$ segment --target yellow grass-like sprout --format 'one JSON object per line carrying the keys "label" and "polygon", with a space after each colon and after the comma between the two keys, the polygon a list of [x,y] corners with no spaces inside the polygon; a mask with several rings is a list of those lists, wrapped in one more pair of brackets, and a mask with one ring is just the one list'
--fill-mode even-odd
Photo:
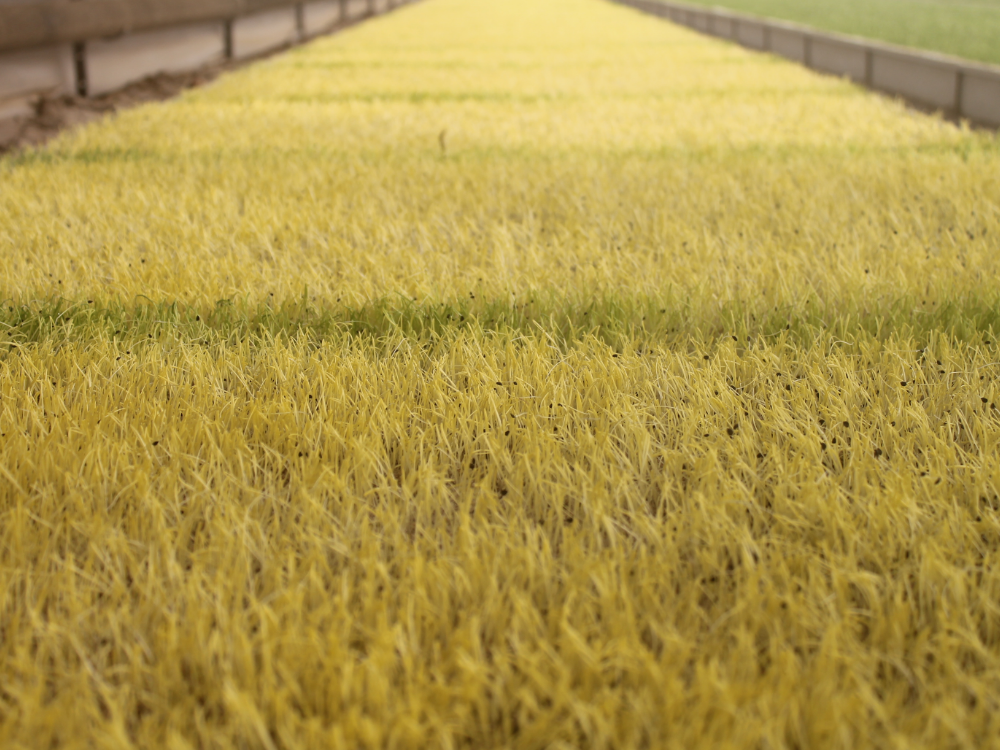
{"label": "yellow grass-like sprout", "polygon": [[138,108],[0,162],[0,745],[5,747],[342,748],[847,748],[1000,747],[1000,354],[1000,146],[994,134],[971,131],[838,81],[594,0],[430,0],[250,67],[172,102]]}

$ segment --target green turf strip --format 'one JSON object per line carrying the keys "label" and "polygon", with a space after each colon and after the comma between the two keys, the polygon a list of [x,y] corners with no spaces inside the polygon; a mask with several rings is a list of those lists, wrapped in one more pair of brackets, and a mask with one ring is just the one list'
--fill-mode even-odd
{"label": "green turf strip", "polygon": [[255,304],[237,299],[220,300],[212,307],[165,301],[124,302],[94,299],[72,301],[60,298],[4,305],[0,313],[0,351],[55,341],[87,342],[114,339],[127,342],[175,340],[178,344],[198,345],[236,341],[268,342],[277,338],[301,337],[338,342],[394,340],[403,337],[416,341],[432,341],[461,332],[545,337],[567,346],[593,336],[616,349],[657,346],[705,346],[716,340],[737,339],[740,345],[762,343],[779,336],[804,344],[826,334],[845,340],[903,337],[925,344],[938,334],[970,343],[990,343],[1000,328],[1000,296],[970,297],[957,302],[927,305],[926,301],[900,298],[864,309],[850,305],[835,307],[813,299],[799,305],[767,308],[737,301],[721,304],[711,317],[675,300],[611,294],[576,300],[542,292],[509,299],[463,299],[443,301],[384,298],[360,306],[311,300],[306,291],[301,298],[268,304]]}

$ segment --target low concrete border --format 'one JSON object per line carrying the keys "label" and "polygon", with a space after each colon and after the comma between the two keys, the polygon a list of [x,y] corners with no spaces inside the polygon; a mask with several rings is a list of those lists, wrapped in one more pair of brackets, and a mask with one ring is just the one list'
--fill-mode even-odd
{"label": "low concrete border", "polygon": [[1000,127],[1000,68],[957,58],[819,30],[779,20],[755,17],[723,9],[698,7],[667,0],[612,0],[716,37],[730,40],[746,47],[778,55],[824,73],[846,77],[869,88],[901,97],[917,107],[941,112],[950,118],[967,120],[973,124],[995,128]]}
{"label": "low concrete border", "polygon": [[88,93],[95,96],[117,90],[136,80],[136,74],[150,70],[157,72],[174,73],[195,69],[222,59],[224,52],[224,29],[221,21],[200,23],[136,33],[110,40],[96,40],[87,44],[84,50]]}
{"label": "low concrete border", "polygon": [[0,120],[27,116],[40,97],[101,95],[156,74],[184,72],[224,59],[243,59],[306,40],[340,25],[384,13],[414,0],[36,0],[32,2],[0,3]]}
{"label": "low concrete border", "polygon": [[315,36],[335,27],[345,16],[340,0],[321,0],[305,4],[302,9],[301,20],[301,31],[303,37],[308,38]]}
{"label": "low concrete border", "polygon": [[30,97],[38,95],[57,95],[74,91],[76,74],[72,47],[67,44],[24,50],[19,50],[0,55],[0,120],[27,115],[32,111]]}
{"label": "low concrete border", "polygon": [[[309,3],[305,0],[34,0],[30,2],[0,3],[0,52],[84,41],[155,29],[213,21],[225,21],[279,8],[298,8]],[[342,4],[341,17],[358,16],[357,7],[362,6],[365,15],[384,13],[410,0],[333,0]],[[344,12],[349,5],[350,13]]]}

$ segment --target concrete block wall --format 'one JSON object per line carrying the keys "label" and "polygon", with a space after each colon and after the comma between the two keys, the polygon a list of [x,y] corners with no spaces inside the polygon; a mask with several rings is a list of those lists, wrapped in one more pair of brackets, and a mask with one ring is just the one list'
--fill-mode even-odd
{"label": "concrete block wall", "polygon": [[727,39],[731,39],[735,38],[737,31],[737,26],[734,20],[730,18],[722,16],[710,17],[710,26],[709,31],[712,35],[721,37]]}
{"label": "concrete block wall", "polygon": [[859,83],[864,83],[868,81],[868,51],[861,45],[847,41],[821,37],[810,37],[808,65],[817,70],[835,75],[846,76]]}
{"label": "concrete block wall", "polygon": [[86,62],[86,91],[92,95],[98,95],[119,89],[132,82],[162,72],[178,72],[195,69],[225,57],[225,26],[223,22],[210,22],[131,34],[114,39],[89,41],[83,48]]}
{"label": "concrete block wall", "polygon": [[735,40],[744,46],[756,49],[765,49],[767,45],[767,29],[763,24],[751,22],[740,21],[736,23],[737,31]]}
{"label": "concrete block wall", "polygon": [[870,85],[877,89],[897,93],[927,106],[947,111],[958,108],[956,84],[959,71],[955,66],[932,59],[895,54],[887,51],[871,55]]}
{"label": "concrete block wall", "polygon": [[306,3],[303,7],[302,14],[303,32],[306,37],[312,37],[327,31],[341,21],[343,8],[341,0],[322,0],[318,2]]}
{"label": "concrete block wall", "polygon": [[791,60],[804,64],[806,63],[807,35],[799,30],[774,27],[770,31],[770,51]]}
{"label": "concrete block wall", "polygon": [[345,12],[347,20],[354,20],[359,19],[367,15],[371,12],[371,0],[346,0]]}
{"label": "concrete block wall", "polygon": [[1000,128],[1000,68],[942,55],[899,47],[870,40],[829,33],[777,20],[753,17],[725,10],[694,7],[671,0],[614,0],[620,3],[718,37],[731,40],[750,48],[769,52],[803,64],[820,72],[847,77],[858,83],[889,94],[899,96],[921,107],[938,110],[952,117],[968,119],[975,124]]}
{"label": "concrete block wall", "polygon": [[113,0],[36,0],[10,3],[0,2],[0,131],[13,121],[31,115],[38,97],[80,93],[97,96],[158,73],[192,70],[225,58],[242,59],[293,44],[331,30],[339,23],[360,20],[374,14],[387,12],[414,0]]}
{"label": "concrete block wall", "polygon": [[267,52],[293,43],[299,39],[298,17],[295,7],[285,7],[260,12],[231,20],[230,31],[231,56],[235,59],[242,59]]}
{"label": "concrete block wall", "polygon": [[0,119],[30,114],[34,99],[41,95],[56,95],[69,94],[75,91],[75,75],[73,49],[70,44],[15,51],[0,55]]}
{"label": "concrete block wall", "polygon": [[961,111],[972,120],[1000,124],[1000,76],[992,75],[982,71],[968,70],[962,70],[960,98],[961,102]]}

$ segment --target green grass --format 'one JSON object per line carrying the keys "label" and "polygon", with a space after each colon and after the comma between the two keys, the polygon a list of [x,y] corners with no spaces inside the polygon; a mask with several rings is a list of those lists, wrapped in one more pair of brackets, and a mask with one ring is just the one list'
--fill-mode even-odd
{"label": "green grass", "polygon": [[214,305],[136,300],[134,304],[96,298],[73,302],[59,297],[0,307],[0,362],[6,361],[5,355],[49,341],[90,344],[113,341],[126,348],[148,344],[208,345],[247,342],[264,347],[275,341],[299,338],[316,343],[395,342],[401,335],[421,345],[467,333],[482,335],[543,336],[564,349],[592,337],[617,350],[648,350],[656,347],[710,349],[736,338],[751,349],[779,338],[805,347],[830,336],[842,343],[900,338],[911,340],[922,348],[943,334],[954,342],[989,346],[1000,329],[1000,298],[993,292],[938,304],[914,297],[834,303],[811,297],[796,307],[770,307],[750,300],[730,300],[707,315],[667,293],[659,296],[606,293],[565,295],[545,289],[501,299],[475,296],[441,301],[388,296],[357,305],[313,298],[306,289],[301,296],[278,303],[251,303],[242,298],[220,299]]}
{"label": "green grass", "polygon": [[783,19],[837,32],[867,37],[901,45],[935,51],[989,63],[1000,64],[1000,0],[684,0],[692,4],[725,8],[744,13]]}

